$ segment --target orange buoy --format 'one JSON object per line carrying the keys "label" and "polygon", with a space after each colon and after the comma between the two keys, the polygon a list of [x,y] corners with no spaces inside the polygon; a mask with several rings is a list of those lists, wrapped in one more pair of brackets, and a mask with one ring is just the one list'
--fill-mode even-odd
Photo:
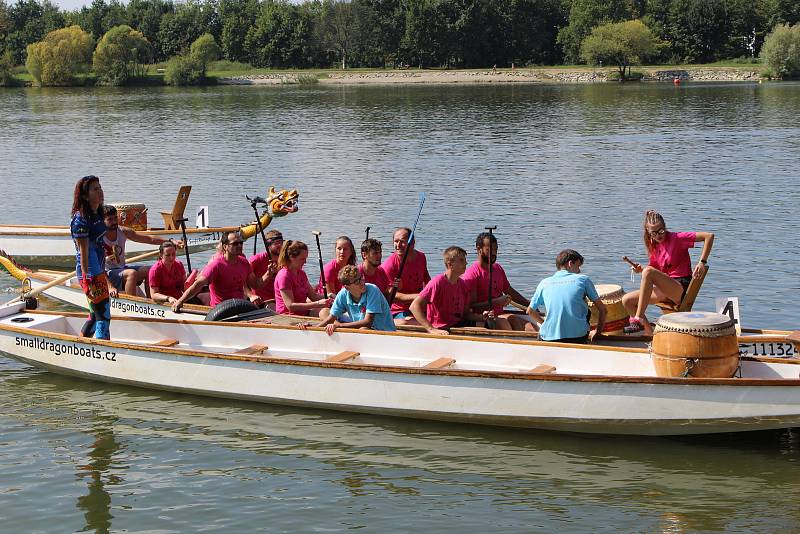
{"label": "orange buoy", "polygon": [[677,77],[676,76],[673,80],[673,84],[677,86],[681,84],[681,79]]}

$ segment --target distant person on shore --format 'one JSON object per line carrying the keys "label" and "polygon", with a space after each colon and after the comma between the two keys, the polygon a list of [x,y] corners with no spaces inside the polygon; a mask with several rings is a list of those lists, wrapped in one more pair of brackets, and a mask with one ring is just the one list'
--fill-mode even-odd
{"label": "distant person on shore", "polygon": [[478,258],[467,270],[461,278],[466,282],[471,294],[471,308],[473,312],[480,313],[488,309],[489,287],[489,266],[491,254],[492,274],[492,308],[495,319],[495,328],[499,330],[526,330],[526,325],[530,324],[528,316],[520,314],[505,312],[504,307],[513,301],[522,307],[527,305],[528,300],[515,289],[511,285],[502,266],[497,262],[498,244],[496,237],[488,232],[481,232],[476,239],[476,249]]}
{"label": "distant person on shore", "polygon": [[[645,215],[643,226],[643,240],[649,256],[649,264],[646,268],[638,263],[631,267],[634,272],[642,273],[640,289],[626,294],[622,297],[622,303],[630,315],[630,324],[624,331],[631,332],[644,331],[649,334],[653,332],[645,314],[648,304],[656,302],[669,302],[677,305],[681,302],[692,279],[701,277],[707,269],[707,263],[714,241],[714,234],[709,232],[668,232],[663,216],[654,210],[648,210]],[[704,243],[698,264],[692,269],[688,249],[693,248],[695,243],[700,241]]]}
{"label": "distant person on shore", "polygon": [[103,214],[104,195],[98,177],[91,175],[82,178],[77,182],[74,189],[70,230],[76,252],[76,273],[81,287],[87,298],[89,307],[89,318],[80,331],[83,337],[94,337],[98,339],[110,339],[110,325],[111,317],[108,279],[105,270],[105,257],[103,239],[106,229]]}
{"label": "distant person on shore", "polygon": [[[561,250],[556,259],[557,272],[539,283],[527,311],[530,317],[540,326],[539,340],[569,343],[586,343],[600,336],[605,325],[606,309],[589,277],[579,273],[585,259],[573,249]],[[590,335],[589,310],[586,298],[597,306],[599,316],[597,328]],[[543,305],[547,315],[544,321],[537,309]]]}
{"label": "distant person on shore", "polygon": [[316,326],[325,327],[328,335],[332,335],[338,327],[372,329],[382,331],[394,331],[396,328],[393,321],[388,303],[380,290],[376,285],[366,282],[356,266],[346,265],[337,273],[342,288],[337,294],[334,300],[330,311],[330,315]]}
{"label": "distant person on shore", "polygon": [[358,268],[359,272],[362,276],[365,282],[373,284],[379,288],[384,296],[388,299],[391,283],[388,276],[381,266],[382,254],[382,243],[374,239],[365,239],[360,246],[362,261]]}
{"label": "distant person on shore", "polygon": [[[408,323],[411,316],[409,309],[411,303],[431,278],[427,268],[427,261],[424,253],[415,249],[415,242],[408,243],[411,232],[409,228],[402,227],[396,229],[393,235],[394,252],[385,260],[381,266],[393,285],[397,287],[394,301],[390,303],[393,316],[395,320],[395,324],[400,325]],[[407,259],[403,269],[402,277],[398,278],[403,255],[408,246],[409,251]]]}
{"label": "distant person on shore", "polygon": [[462,248],[453,246],[445,250],[443,256],[445,272],[436,276],[428,282],[411,304],[410,309],[416,322],[425,328],[429,333],[443,335],[449,334],[449,329],[454,327],[475,326],[477,322],[483,321],[491,315],[489,311],[479,314],[472,313],[470,309],[470,291],[468,285],[461,277],[466,270],[466,253]]}
{"label": "distant person on shore", "polygon": [[251,288],[260,288],[270,276],[267,272],[259,278],[254,274],[251,266],[242,253],[244,241],[240,233],[238,231],[223,233],[221,240],[221,254],[214,255],[209,262],[197,276],[195,280],[172,305],[174,311],[179,312],[182,305],[198,294],[208,284],[210,291],[210,306],[215,306],[228,299],[245,299],[245,285]]}
{"label": "distant person on shore", "polygon": [[284,241],[282,233],[277,230],[270,230],[265,234],[266,242],[266,250],[260,253],[251,256],[248,260],[252,267],[254,274],[260,278],[266,273],[267,277],[263,286],[257,289],[247,288],[250,300],[257,306],[262,307],[266,301],[273,300],[275,296],[274,291],[274,280],[279,270],[278,261],[279,253]]}
{"label": "distant person on shore", "polygon": [[[160,245],[171,240],[155,236],[146,235],[129,228],[120,226],[117,209],[113,206],[107,205],[104,209],[104,219],[107,229],[104,239],[107,275],[111,284],[110,297],[117,297],[120,290],[125,294],[137,296],[137,287],[142,281],[146,282],[150,266],[144,265],[127,265],[125,249],[127,240],[154,245]],[[149,295],[149,285],[145,284],[145,295]],[[177,246],[183,248],[183,241],[178,241]]]}
{"label": "distant person on shore", "polygon": [[[346,265],[355,265],[356,261],[354,246],[351,239],[346,236],[341,236],[337,238],[335,245],[334,259],[327,263],[323,268],[325,284],[328,294],[332,296],[337,294],[342,287],[338,277],[339,271]],[[321,274],[315,291],[320,294],[324,294]]]}
{"label": "distant person on shore", "polygon": [[308,257],[308,246],[300,241],[286,240],[280,251],[278,261],[280,269],[275,278],[274,286],[276,310],[278,314],[307,315],[318,316],[323,319],[328,316],[333,302],[333,295],[327,299],[317,293],[310,284],[307,276],[303,269]]}

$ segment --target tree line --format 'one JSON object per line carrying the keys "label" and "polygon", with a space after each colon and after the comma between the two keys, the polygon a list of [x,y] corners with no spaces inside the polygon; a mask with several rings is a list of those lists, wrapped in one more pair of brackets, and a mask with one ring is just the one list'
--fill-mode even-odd
{"label": "tree line", "polygon": [[42,41],[51,31],[78,26],[97,42],[114,27],[128,26],[149,42],[152,62],[187,56],[193,42],[208,33],[219,46],[222,59],[270,68],[419,66],[460,68],[519,65],[578,64],[592,57],[580,49],[584,41],[598,25],[640,19],[661,43],[650,60],[656,63],[703,63],[735,58],[756,58],[767,34],[778,25],[800,23],[800,0],[312,0],[297,4],[282,0],[131,0],[126,5],[116,0],[94,0],[91,5],[72,11],[63,11],[47,0],[0,0],[0,58],[13,65],[26,64],[29,45]]}

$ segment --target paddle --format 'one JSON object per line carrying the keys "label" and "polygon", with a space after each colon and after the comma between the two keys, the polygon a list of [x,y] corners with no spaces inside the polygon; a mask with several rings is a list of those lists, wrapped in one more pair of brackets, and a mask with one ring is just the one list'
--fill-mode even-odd
{"label": "paddle", "polygon": [[183,218],[179,220],[181,229],[184,246],[185,255],[187,264],[187,270],[190,274],[192,271],[190,259],[189,247],[186,232],[185,222],[189,219]]}
{"label": "paddle", "polygon": [[323,293],[326,300],[328,299],[328,295],[325,277],[324,272],[324,267],[319,237],[320,237],[322,231],[314,230],[311,233],[315,235],[318,252],[319,264],[321,280],[323,289]]}
{"label": "paddle", "polygon": [[[260,219],[256,205],[260,203],[267,205],[267,201],[261,197],[257,196],[251,199],[250,197],[246,195],[247,200],[249,200],[254,212],[257,228],[262,238],[262,241],[266,249],[268,249],[268,245]],[[254,250],[253,254],[255,255],[257,251],[257,240],[254,240]]]}
{"label": "paddle", "polygon": [[[5,304],[11,304],[25,299],[36,296],[50,288],[63,283],[76,275],[76,271],[72,271],[48,283],[25,294],[21,295]],[[127,260],[127,262],[133,263],[137,261],[158,255],[159,252],[158,249],[141,254]]]}
{"label": "paddle", "polygon": [[[495,226],[486,226],[485,229],[489,231],[489,264],[488,268],[489,272],[488,277],[488,287],[487,308],[490,313],[493,311],[492,296],[493,291],[492,278],[493,257],[492,253],[493,231],[497,228],[496,224]],[[493,330],[496,326],[496,322],[494,317],[488,316],[486,322],[486,327]]]}
{"label": "paddle", "polygon": [[367,226],[365,230],[365,240],[368,240],[369,238],[370,228],[372,227],[368,226]]}
{"label": "paddle", "polygon": [[[397,280],[401,279],[404,268],[411,246],[414,242],[416,228],[419,221],[426,197],[425,192],[420,192],[420,202],[418,212],[411,232],[408,238],[407,244],[403,254],[397,276]],[[397,292],[397,286],[393,284],[388,301],[391,306]]]}

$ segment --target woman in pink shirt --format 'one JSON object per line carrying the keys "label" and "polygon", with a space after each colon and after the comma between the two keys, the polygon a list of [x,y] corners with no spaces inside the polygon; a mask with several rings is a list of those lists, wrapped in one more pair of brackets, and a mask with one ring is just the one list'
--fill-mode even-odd
{"label": "woman in pink shirt", "polygon": [[[643,330],[650,334],[652,330],[645,314],[646,308],[652,302],[670,302],[674,304],[680,304],[692,279],[702,276],[707,269],[707,262],[714,240],[714,234],[709,232],[668,232],[662,215],[653,210],[646,211],[643,227],[643,239],[649,255],[649,264],[646,268],[637,263],[631,267],[633,271],[642,274],[640,289],[624,295],[622,301],[630,316],[630,327],[625,330],[633,332]],[[695,241],[704,243],[698,264],[692,269],[688,249],[694,247]]]}
{"label": "woman in pink shirt", "polygon": [[174,242],[166,241],[159,246],[159,260],[149,269],[148,280],[152,299],[158,303],[174,304],[180,297],[183,292],[186,279],[186,272],[182,263],[176,259],[177,250]]}
{"label": "woman in pink shirt", "polygon": [[274,286],[276,310],[279,314],[310,315],[318,316],[323,319],[329,315],[329,309],[332,304],[335,294],[326,299],[317,293],[310,284],[307,276],[303,269],[308,257],[308,247],[304,242],[288,240],[283,243],[278,259],[279,271],[275,277]]}
{"label": "woman in pink shirt", "polygon": [[[338,278],[339,271],[346,265],[355,265],[356,260],[354,246],[350,238],[346,236],[341,236],[336,239],[335,254],[334,259],[327,263],[323,268],[325,283],[328,294],[334,296],[338,293],[342,286]],[[320,278],[316,290],[318,294],[323,294],[322,275]]]}

